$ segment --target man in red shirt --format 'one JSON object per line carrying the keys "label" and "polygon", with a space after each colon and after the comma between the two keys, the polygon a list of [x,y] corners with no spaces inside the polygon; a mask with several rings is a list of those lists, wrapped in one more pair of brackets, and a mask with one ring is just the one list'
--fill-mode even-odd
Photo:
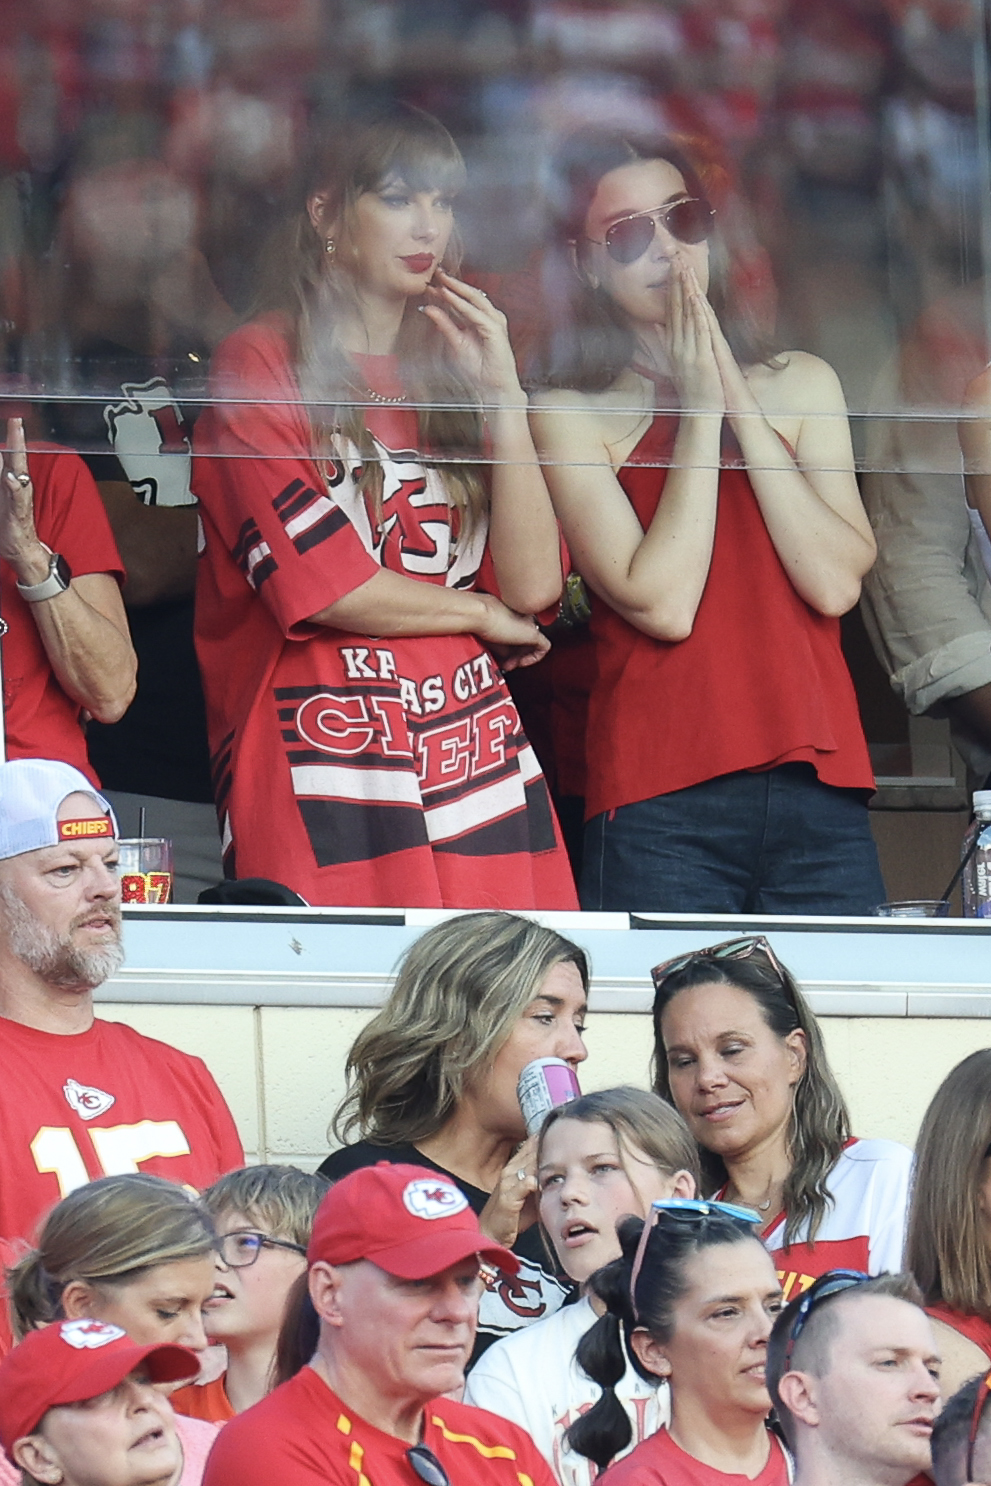
{"label": "man in red shirt", "polygon": [[487,1412],[440,1396],[460,1389],[474,1337],[480,1287],[480,1261],[515,1274],[516,1257],[483,1234],[465,1196],[450,1179],[426,1168],[382,1163],[349,1173],[329,1191],[318,1210],[308,1250],[309,1293],[320,1324],[318,1345],[311,1362],[267,1397],[225,1426],[208,1460],[203,1486],[411,1486],[460,1486],[553,1486],[553,1476],[527,1433]]}
{"label": "man in red shirt", "polygon": [[940,1406],[939,1355],[917,1286],[911,1276],[886,1274],[872,1278],[845,1269],[823,1274],[779,1315],[769,1340],[765,1380],[796,1464],[794,1486],[903,1486],[930,1469],[930,1438]]}
{"label": "man in red shirt", "polygon": [[0,765],[0,1130],[0,1258],[14,1240],[32,1238],[39,1218],[67,1193],[97,1177],[141,1170],[201,1189],[244,1160],[233,1119],[217,1086],[203,1062],[118,1023],[95,1019],[92,991],[118,969],[122,961],[116,822],[107,803],[80,772],[64,762],[18,758]]}

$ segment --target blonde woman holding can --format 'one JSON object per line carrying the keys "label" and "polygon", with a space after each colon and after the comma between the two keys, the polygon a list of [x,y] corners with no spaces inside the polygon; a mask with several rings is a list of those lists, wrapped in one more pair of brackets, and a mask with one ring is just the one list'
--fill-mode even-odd
{"label": "blonde woman holding can", "polygon": [[492,1341],[556,1311],[571,1289],[568,1281],[559,1277],[536,1227],[536,1137],[528,1138],[516,1090],[523,1067],[539,1058],[561,1058],[575,1068],[587,1056],[583,1040],[589,970],[584,950],[554,931],[513,913],[492,912],[463,915],[430,928],[406,952],[388,1002],[358,1036],[348,1056],[349,1087],[331,1128],[344,1147],[330,1154],[319,1172],[334,1181],[352,1170],[383,1160],[432,1167],[459,1183],[489,1237],[513,1249],[523,1262],[516,1280],[503,1279],[481,1299],[476,1357]]}

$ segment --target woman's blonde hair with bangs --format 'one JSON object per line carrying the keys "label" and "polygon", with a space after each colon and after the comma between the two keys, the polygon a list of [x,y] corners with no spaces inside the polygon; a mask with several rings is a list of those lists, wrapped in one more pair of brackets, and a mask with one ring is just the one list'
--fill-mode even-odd
{"label": "woman's blonde hair with bangs", "polygon": [[[436,190],[455,196],[465,183],[464,161],[451,135],[435,118],[414,106],[401,103],[368,117],[338,121],[317,131],[298,183],[296,209],[269,246],[254,312],[277,309],[289,316],[291,353],[314,435],[317,458],[332,459],[342,444],[354,446],[362,460],[358,484],[377,520],[382,510],[382,468],[363,413],[369,395],[359,372],[339,340],[339,323],[359,312],[357,293],[347,262],[348,231],[358,197],[397,180],[413,191]],[[406,313],[395,348],[411,404],[416,405],[424,464],[436,466],[466,533],[484,514],[487,490],[472,462],[482,457],[484,432],[478,392],[459,369],[444,338],[426,315]],[[342,224],[333,255],[310,218],[309,204],[315,195],[323,197],[325,216]],[[460,265],[460,243],[455,229],[441,266],[454,273]]]}

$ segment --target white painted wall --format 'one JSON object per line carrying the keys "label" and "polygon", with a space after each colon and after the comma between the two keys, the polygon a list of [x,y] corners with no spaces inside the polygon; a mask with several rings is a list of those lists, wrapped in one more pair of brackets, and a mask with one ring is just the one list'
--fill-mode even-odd
{"label": "white painted wall", "polygon": [[[286,1161],[314,1168],[330,1148],[326,1130],[343,1088],[343,1071],[349,1045],[373,1011],[349,1007],[164,1005],[103,1002],[99,1015],[123,1022],[205,1059],[229,1101],[250,1160]],[[948,1071],[968,1053],[991,1044],[991,1023],[986,1018],[825,1016],[821,1018],[830,1058],[852,1111],[854,1131],[860,1136],[889,1137],[912,1145],[930,1096]],[[582,1088],[590,1090],[628,1081],[647,1086],[651,1039],[650,1017],[644,1013],[594,1012],[588,1022],[589,1057],[581,1072]]]}

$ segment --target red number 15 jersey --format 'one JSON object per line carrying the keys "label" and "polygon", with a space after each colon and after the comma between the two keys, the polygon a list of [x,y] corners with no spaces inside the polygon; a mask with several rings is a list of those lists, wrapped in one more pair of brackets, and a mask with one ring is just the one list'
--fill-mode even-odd
{"label": "red number 15 jersey", "polygon": [[0,1245],[8,1262],[17,1249],[16,1239],[34,1241],[40,1218],[65,1195],[99,1176],[141,1171],[201,1189],[228,1170],[243,1164],[243,1152],[230,1111],[204,1062],[121,1024],[98,1020],[84,1033],[63,1037],[0,1018]]}

